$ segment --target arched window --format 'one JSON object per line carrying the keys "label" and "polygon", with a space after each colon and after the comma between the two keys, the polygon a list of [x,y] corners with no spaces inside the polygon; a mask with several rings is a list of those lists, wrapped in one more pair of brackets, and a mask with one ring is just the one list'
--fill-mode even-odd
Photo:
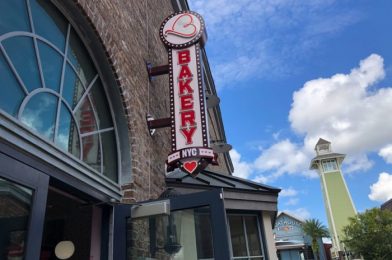
{"label": "arched window", "polygon": [[117,134],[111,111],[101,79],[89,55],[82,42],[68,21],[48,0],[2,0],[0,6],[0,110],[14,117],[33,132],[38,134],[56,146],[85,162],[96,171],[114,181],[118,182],[118,151],[116,143]]}

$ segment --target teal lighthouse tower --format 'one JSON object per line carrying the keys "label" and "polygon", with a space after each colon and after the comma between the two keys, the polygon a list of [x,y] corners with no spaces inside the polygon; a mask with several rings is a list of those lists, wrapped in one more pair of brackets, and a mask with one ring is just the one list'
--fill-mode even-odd
{"label": "teal lighthouse tower", "polygon": [[332,244],[331,252],[333,258],[342,257],[343,253],[346,249],[341,241],[343,237],[343,227],[349,223],[349,217],[354,217],[356,214],[356,210],[341,171],[341,165],[346,155],[332,152],[331,146],[330,142],[320,138],[315,146],[315,150],[317,155],[311,162],[310,168],[318,171],[320,178],[325,207],[328,219],[328,223]]}

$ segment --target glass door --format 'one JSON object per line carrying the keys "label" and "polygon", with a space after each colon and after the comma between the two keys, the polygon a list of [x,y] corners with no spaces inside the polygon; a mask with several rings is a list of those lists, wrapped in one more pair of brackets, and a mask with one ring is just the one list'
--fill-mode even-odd
{"label": "glass door", "polygon": [[0,259],[27,260],[39,259],[43,225],[45,214],[45,209],[47,192],[49,177],[29,166],[9,156],[4,153],[0,152],[0,231]]}
{"label": "glass door", "polygon": [[[123,249],[115,248],[113,253],[120,252],[124,252],[123,256],[117,255],[118,259],[149,259],[166,260],[166,259],[183,260],[230,259],[228,239],[226,225],[226,217],[220,190],[209,191],[178,196],[170,199],[170,215],[157,215],[138,218],[130,218],[130,206],[121,205],[123,213],[122,218],[126,220],[120,228],[118,224],[119,208],[115,208],[115,212],[117,225],[117,231],[125,230],[125,242],[118,240],[114,243],[115,247],[123,243]],[[115,232],[114,237],[120,238]]]}

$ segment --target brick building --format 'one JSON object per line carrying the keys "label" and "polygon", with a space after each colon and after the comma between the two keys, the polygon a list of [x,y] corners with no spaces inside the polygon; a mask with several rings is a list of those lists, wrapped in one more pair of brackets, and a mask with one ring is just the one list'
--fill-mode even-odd
{"label": "brick building", "polygon": [[[0,259],[70,259],[227,259],[231,258],[276,259],[276,251],[272,235],[272,227],[276,217],[278,189],[232,177],[233,167],[228,151],[218,149],[226,140],[219,105],[208,107],[209,137],[219,153],[217,166],[209,166],[194,178],[178,169],[167,173],[165,162],[171,149],[170,128],[159,128],[152,136],[145,117],[164,118],[170,114],[169,82],[167,74],[150,78],[148,67],[168,64],[168,51],[159,38],[159,29],[163,20],[171,14],[189,8],[185,0],[114,1],[110,0],[1,0],[0,5],[0,227]],[[205,52],[201,49],[203,68],[203,83],[207,95],[217,95]]]}

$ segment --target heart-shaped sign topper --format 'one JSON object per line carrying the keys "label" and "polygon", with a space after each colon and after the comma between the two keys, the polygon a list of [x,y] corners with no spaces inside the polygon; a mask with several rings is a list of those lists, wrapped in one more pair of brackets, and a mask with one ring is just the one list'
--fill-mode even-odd
{"label": "heart-shaped sign topper", "polygon": [[167,47],[172,48],[181,49],[190,46],[199,42],[203,44],[206,42],[206,38],[204,22],[203,18],[198,14],[194,12],[190,11],[182,11],[177,13],[172,14],[163,21],[160,28],[160,37],[163,42]]}
{"label": "heart-shaped sign topper", "polygon": [[165,31],[164,32],[166,38],[168,34],[172,34],[177,36],[186,38],[190,38],[194,37],[197,33],[197,28],[194,23],[192,14],[182,14],[177,17],[174,21],[171,27]]}

